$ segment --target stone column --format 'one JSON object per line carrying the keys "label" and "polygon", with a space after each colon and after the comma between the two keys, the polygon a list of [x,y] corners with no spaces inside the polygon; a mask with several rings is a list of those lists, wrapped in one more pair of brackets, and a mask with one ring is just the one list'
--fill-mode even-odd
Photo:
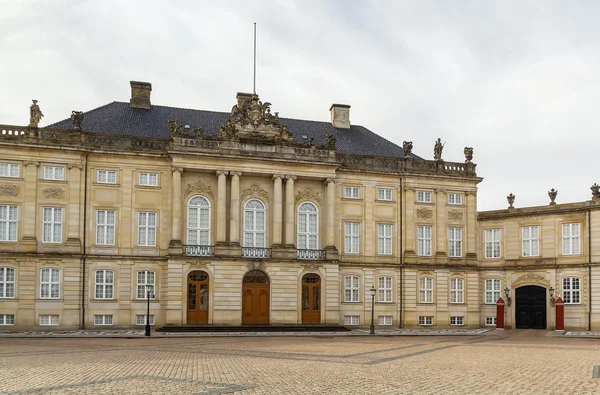
{"label": "stone column", "polygon": [[68,209],[68,216],[67,237],[66,244],[77,247],[81,247],[80,233],[81,222],[80,224],[81,201],[84,197],[83,190],[81,187],[82,182],[81,177],[81,171],[84,167],[80,164],[68,164],[69,174],[68,180],[69,184],[68,199],[69,204]]}
{"label": "stone column", "polygon": [[469,260],[476,264],[477,260],[477,247],[476,242],[477,224],[476,191],[465,191],[466,209],[466,225],[463,229],[463,248],[466,253],[465,257]]}
{"label": "stone column", "polygon": [[282,247],[283,239],[282,240],[283,226],[283,190],[282,181],[285,176],[281,174],[275,174],[272,178],[274,182],[274,196],[273,219],[273,228],[272,232],[273,236],[273,248]]}
{"label": "stone column", "polygon": [[240,189],[239,178],[243,173],[240,171],[230,171],[231,176],[231,195],[230,218],[230,237],[229,244],[236,247],[240,246]]}
{"label": "stone column", "polygon": [[181,235],[182,219],[182,197],[181,176],[184,169],[180,167],[172,167],[172,233],[170,247],[178,247],[182,245]]}
{"label": "stone column", "polygon": [[286,175],[285,207],[285,248],[295,248],[295,242],[294,238],[295,234],[294,228],[295,222],[295,212],[294,181],[297,177],[294,175]]}
{"label": "stone column", "polygon": [[336,249],[335,244],[335,221],[336,199],[336,187],[334,178],[328,178],[326,181],[327,188],[326,192],[327,200],[327,206],[326,229],[326,249]]}
{"label": "stone column", "polygon": [[23,219],[26,212],[27,216],[34,220],[22,221],[22,244],[33,244],[35,251],[36,237],[36,224],[42,221],[37,218],[36,202],[37,204],[37,187],[39,162],[25,161],[23,164],[23,177],[25,182],[23,196],[23,201],[24,201],[20,215]]}
{"label": "stone column", "polygon": [[218,177],[217,192],[217,205],[216,209],[217,219],[217,224],[216,241],[215,245],[220,246],[225,245],[227,240],[226,239],[226,204],[227,206],[226,197],[226,179],[229,172],[226,170],[217,170],[216,173]]}

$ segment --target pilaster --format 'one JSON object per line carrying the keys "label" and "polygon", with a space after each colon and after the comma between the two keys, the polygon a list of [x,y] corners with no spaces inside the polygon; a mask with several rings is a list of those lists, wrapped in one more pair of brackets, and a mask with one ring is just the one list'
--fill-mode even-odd
{"label": "pilaster", "polygon": [[230,218],[230,236],[229,245],[233,247],[240,247],[240,177],[243,173],[240,171],[230,171],[231,177],[231,195]]}
{"label": "pilaster", "polygon": [[226,170],[217,170],[216,173],[218,178],[217,183],[217,219],[216,246],[222,246],[226,245],[227,241],[227,236],[226,211],[227,207],[226,194],[226,186],[227,176],[230,172]]}
{"label": "pilaster", "polygon": [[80,223],[81,201],[83,197],[81,185],[81,175],[83,167],[81,164],[68,164],[67,167],[69,170],[68,186],[69,191],[68,198],[68,216],[67,235],[66,246],[81,248],[80,231]]}
{"label": "pilaster", "polygon": [[184,169],[180,167],[172,167],[172,227],[171,234],[172,232],[171,240],[169,244],[170,254],[175,254],[179,255],[182,253],[181,249],[182,245],[181,236],[182,205],[183,205],[182,199],[181,176]]}
{"label": "pilaster", "polygon": [[283,187],[282,183],[285,176],[282,174],[276,174],[272,176],[274,184],[274,196],[273,219],[273,227],[272,231],[273,237],[273,241],[272,248],[279,248],[283,246],[282,242],[283,242],[282,234],[283,232]]}
{"label": "pilaster", "polygon": [[295,223],[295,213],[294,180],[298,177],[295,175],[286,175],[285,208],[285,248],[295,248],[295,231],[294,227]]}
{"label": "pilaster", "polygon": [[40,163],[36,161],[23,161],[24,169],[25,193],[22,213],[21,214],[24,218],[24,213],[27,213],[27,216],[32,220],[22,221],[23,232],[22,235],[21,244],[24,246],[23,251],[35,251],[37,239],[36,238],[36,224],[38,224],[37,213],[37,185],[38,179],[37,174]]}

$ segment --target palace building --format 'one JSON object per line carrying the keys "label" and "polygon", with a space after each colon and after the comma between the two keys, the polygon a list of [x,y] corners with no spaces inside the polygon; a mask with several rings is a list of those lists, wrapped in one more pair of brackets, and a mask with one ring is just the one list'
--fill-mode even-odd
{"label": "palace building", "polygon": [[464,147],[465,162],[445,162],[440,139],[433,145],[433,161],[413,154],[411,141],[399,147],[362,126],[350,124],[350,105],[331,104],[329,122],[283,119],[255,94],[238,93],[231,112],[216,112],[152,105],[150,83],[132,81],[130,102],[113,102],[87,112],[73,111],[71,118],[40,128],[41,110],[36,101],[31,105],[29,126],[0,125],[0,329],[122,328],[145,324],[148,297],[154,327],[188,325],[321,325],[370,326],[373,310],[376,328],[421,327],[483,327],[496,325],[496,301],[506,299],[506,327],[555,328],[555,300],[560,296],[565,303],[565,325],[570,329],[600,329],[600,204],[599,186],[593,185],[590,202],[554,205],[555,190],[547,207],[513,208],[514,196],[509,195],[509,209],[477,213],[477,186],[483,179],[476,174],[472,148]]}

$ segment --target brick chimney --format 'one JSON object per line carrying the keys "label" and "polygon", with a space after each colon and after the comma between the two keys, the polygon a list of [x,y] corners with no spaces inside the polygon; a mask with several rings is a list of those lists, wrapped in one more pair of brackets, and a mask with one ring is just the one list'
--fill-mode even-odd
{"label": "brick chimney", "polygon": [[130,81],[131,91],[130,107],[148,109],[152,108],[151,107],[150,95],[152,90],[151,83],[145,82],[134,81]]}
{"label": "brick chimney", "polygon": [[331,121],[332,125],[336,128],[349,129],[350,127],[350,120],[349,115],[350,109],[350,105],[340,104],[332,104],[330,108]]}

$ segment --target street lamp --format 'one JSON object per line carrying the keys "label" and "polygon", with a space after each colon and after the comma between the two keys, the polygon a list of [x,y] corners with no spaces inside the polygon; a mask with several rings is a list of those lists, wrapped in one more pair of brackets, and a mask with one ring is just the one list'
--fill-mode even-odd
{"label": "street lamp", "polygon": [[371,335],[375,334],[374,317],[374,297],[376,293],[376,289],[373,284],[370,290],[372,298],[372,306],[370,332]]}
{"label": "street lamp", "polygon": [[146,285],[147,299],[147,312],[146,316],[145,335],[147,337],[151,335],[150,318],[150,299],[153,288],[153,284],[151,283],[147,283]]}

